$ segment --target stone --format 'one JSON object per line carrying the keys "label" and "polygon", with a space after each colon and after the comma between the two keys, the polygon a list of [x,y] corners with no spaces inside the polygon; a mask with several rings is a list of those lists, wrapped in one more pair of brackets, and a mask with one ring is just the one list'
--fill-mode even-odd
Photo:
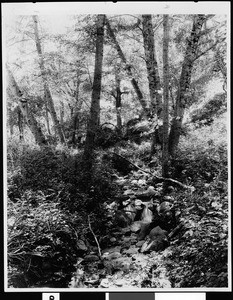
{"label": "stone", "polygon": [[100,286],[104,288],[108,288],[110,283],[109,284],[109,280],[105,278],[106,279],[102,279],[100,283]]}
{"label": "stone", "polygon": [[96,255],[90,254],[85,256],[83,261],[86,262],[92,262],[99,261],[99,257]]}
{"label": "stone", "polygon": [[142,179],[139,179],[137,183],[139,186],[143,186],[146,185],[146,180]]}
{"label": "stone", "polygon": [[129,234],[130,234],[131,230],[130,227],[126,227],[128,228],[123,228],[122,227],[121,232],[126,235]]}
{"label": "stone", "polygon": [[141,225],[141,221],[134,221],[136,222],[132,223],[130,228],[132,232],[136,232],[140,231]]}
{"label": "stone", "polygon": [[103,253],[107,253],[105,252],[109,253],[120,252],[121,251],[121,247],[120,246],[116,246],[116,247],[109,248],[102,251]]}
{"label": "stone", "polygon": [[115,285],[119,286],[120,287],[124,285],[124,281],[120,279],[115,281]]}
{"label": "stone", "polygon": [[123,195],[127,195],[134,194],[134,192],[130,189],[128,189],[124,191]]}
{"label": "stone", "polygon": [[170,196],[166,195],[168,196],[165,196],[163,197],[164,201],[174,201],[174,197]]}
{"label": "stone", "polygon": [[131,241],[131,237],[122,237],[122,241],[125,242],[130,242]]}
{"label": "stone", "polygon": [[121,252],[112,252],[114,253],[109,253],[106,257],[106,259],[110,260],[118,258],[122,256],[120,253]]}
{"label": "stone", "polygon": [[138,241],[136,244],[137,247],[140,247],[144,244],[145,240],[140,240],[142,241]]}
{"label": "stone", "polygon": [[77,240],[77,243],[76,244],[78,249],[80,250],[87,251],[88,249],[84,241],[82,240]]}
{"label": "stone", "polygon": [[128,254],[126,255],[130,255],[138,253],[138,249],[136,248],[131,248],[127,250],[122,251],[124,252],[122,253]]}
{"label": "stone", "polygon": [[135,199],[134,205],[136,206],[140,206],[144,203],[139,199]]}
{"label": "stone", "polygon": [[137,185],[138,183],[138,181],[136,180],[132,180],[131,183],[133,185]]}
{"label": "stone", "polygon": [[111,243],[113,243],[117,241],[118,240],[114,237],[113,236],[110,240]]}

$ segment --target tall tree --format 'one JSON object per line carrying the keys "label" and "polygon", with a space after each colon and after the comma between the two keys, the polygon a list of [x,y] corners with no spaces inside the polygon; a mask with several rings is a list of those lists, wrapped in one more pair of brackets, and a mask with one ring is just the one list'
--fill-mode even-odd
{"label": "tall tree", "polygon": [[99,124],[100,106],[101,83],[102,77],[103,50],[104,40],[104,35],[105,15],[101,14],[97,16],[96,25],[96,43],[95,62],[94,77],[92,91],[92,97],[90,115],[87,127],[87,132],[85,145],[84,152],[84,160],[86,164],[88,170],[90,171],[92,166],[94,146],[96,133]]}
{"label": "tall tree", "polygon": [[143,41],[145,56],[147,71],[147,75],[148,79],[152,113],[154,117],[155,122],[155,126],[153,136],[152,134],[151,150],[150,157],[156,152],[156,145],[160,142],[159,135],[159,129],[160,131],[159,125],[162,121],[162,110],[163,106],[162,105],[161,84],[155,52],[155,44],[153,28],[152,19],[152,15],[142,15],[142,22],[143,28],[142,26]]}
{"label": "tall tree", "polygon": [[56,111],[54,106],[54,102],[50,91],[46,74],[46,69],[45,67],[43,54],[41,44],[41,40],[39,35],[38,24],[38,18],[35,14],[31,17],[33,18],[34,30],[35,39],[37,52],[39,57],[39,65],[43,82],[44,88],[45,98],[47,102],[50,114],[54,124],[55,130],[55,131],[58,135],[60,142],[64,144],[65,140],[61,125],[58,120]]}
{"label": "tall tree", "polygon": [[111,39],[115,47],[117,52],[125,67],[125,69],[128,75],[131,80],[131,83],[133,87],[135,92],[144,112],[145,116],[148,116],[150,113],[150,111],[148,107],[147,108],[147,103],[139,86],[138,83],[134,77],[132,70],[132,66],[129,64],[128,64],[125,56],[117,40],[113,30],[112,29],[108,19],[106,17],[106,24],[109,36]]}
{"label": "tall tree", "polygon": [[182,128],[182,122],[184,113],[186,106],[186,99],[189,92],[190,85],[193,66],[194,62],[196,59],[196,55],[198,47],[198,43],[202,34],[202,27],[206,20],[207,16],[199,14],[194,16],[193,24],[190,36],[187,40],[187,44],[180,77],[178,91],[176,99],[175,110],[170,132],[169,137],[169,154],[174,155],[176,149],[179,143],[179,139],[181,134]]}
{"label": "tall tree", "polygon": [[143,36],[143,40],[145,55],[146,64],[148,77],[149,89],[151,102],[151,106],[153,113],[157,114],[157,118],[161,118],[162,108],[162,104],[161,85],[160,78],[158,70],[158,64],[156,59],[155,50],[154,31],[153,33],[152,16],[150,15],[142,15],[142,22],[143,28],[142,32]]}
{"label": "tall tree", "polygon": [[[12,95],[13,94],[18,100],[19,107],[23,117],[25,118],[28,125],[31,131],[34,136],[35,140],[38,145],[43,146],[47,144],[47,142],[41,129],[35,117],[31,111],[28,104],[27,97],[24,97],[24,96],[17,83],[10,69],[7,66],[8,80],[8,93],[10,90]],[[21,126],[21,125],[22,124],[18,125]]]}
{"label": "tall tree", "polygon": [[169,64],[168,60],[169,32],[169,26],[168,24],[169,20],[169,16],[164,14],[163,19],[163,30],[164,34],[163,39],[163,137],[162,158],[162,176],[164,177],[168,177],[168,164],[169,160],[168,143],[169,118],[169,113],[168,109],[169,101]]}

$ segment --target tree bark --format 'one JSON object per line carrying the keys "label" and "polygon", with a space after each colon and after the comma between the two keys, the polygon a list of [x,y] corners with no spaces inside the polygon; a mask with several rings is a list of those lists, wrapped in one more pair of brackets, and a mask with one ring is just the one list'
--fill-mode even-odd
{"label": "tree bark", "polygon": [[23,115],[19,107],[18,108],[17,113],[18,117],[18,121],[19,137],[20,141],[24,141],[24,134],[23,119]]}
{"label": "tree bark", "polygon": [[191,79],[193,64],[196,58],[196,54],[198,47],[198,43],[201,36],[201,30],[204,23],[206,19],[206,15],[198,15],[194,18],[192,30],[190,36],[187,41],[186,53],[183,61],[181,74],[180,76],[178,93],[177,95],[174,115],[169,136],[169,152],[173,157],[179,143],[179,139],[181,134],[183,117],[186,105],[186,97],[190,87]]}
{"label": "tree bark", "polygon": [[30,110],[28,104],[27,99],[24,98],[22,93],[12,73],[8,67],[7,67],[9,82],[9,86],[15,96],[18,98],[19,102],[19,107],[23,116],[24,116],[29,127],[35,139],[36,143],[40,146],[48,145],[47,144],[47,142],[41,129],[36,119],[33,114]]}
{"label": "tree bark", "polygon": [[93,158],[95,142],[95,138],[98,125],[99,116],[100,112],[100,101],[101,87],[102,73],[103,53],[104,35],[105,15],[97,15],[96,28],[96,33],[97,31],[96,40],[95,66],[94,72],[94,76],[92,93],[92,97],[90,115],[87,128],[87,132],[85,145],[84,150],[84,160],[88,171],[92,169]]}
{"label": "tree bark", "polygon": [[121,101],[121,97],[122,93],[120,88],[120,84],[121,80],[120,79],[118,65],[115,69],[115,74],[116,92],[116,98],[115,96],[116,103],[116,107],[117,125],[117,129],[119,134],[121,135],[122,133],[122,125],[121,110],[122,106]]}
{"label": "tree bark", "polygon": [[146,116],[149,116],[150,112],[149,108],[147,106],[146,100],[145,100],[137,82],[133,75],[132,68],[132,66],[128,64],[125,56],[118,42],[117,41],[114,33],[107,18],[106,19],[106,24],[108,32],[109,35],[112,41],[115,46],[118,55],[122,61],[125,66],[125,69],[128,75],[131,80],[131,83],[133,87],[139,101],[142,107],[144,115]]}
{"label": "tree bark", "polygon": [[72,139],[71,141],[74,146],[76,143],[76,137],[77,127],[79,127],[79,122],[80,112],[83,101],[80,99],[79,98],[79,89],[81,81],[79,76],[80,76],[79,72],[77,72],[77,83],[75,93],[76,106],[73,113],[72,120]]}
{"label": "tree bark", "polygon": [[143,30],[142,30],[144,46],[145,55],[147,71],[148,75],[149,90],[150,92],[151,106],[152,112],[157,115],[157,116],[160,120],[162,113],[162,106],[161,85],[160,78],[158,70],[158,65],[155,54],[155,45],[153,28],[152,23],[152,16],[150,15],[142,15],[142,20]]}
{"label": "tree bark", "polygon": [[64,143],[65,141],[64,135],[55,110],[54,104],[51,93],[49,87],[46,74],[46,70],[45,68],[43,55],[40,38],[39,36],[38,25],[38,17],[35,15],[33,15],[34,29],[35,39],[37,52],[39,57],[39,65],[43,82],[45,95],[45,99],[47,100],[49,110],[54,124],[55,130],[55,131],[58,135],[59,139],[61,143]]}
{"label": "tree bark", "polygon": [[163,43],[163,86],[164,84],[163,93],[163,137],[162,158],[162,176],[164,177],[168,177],[168,164],[169,160],[168,143],[169,118],[168,103],[169,105],[169,66],[168,57],[169,35],[169,29],[168,25],[169,17],[168,15],[164,15],[163,18],[163,28],[164,32]]}

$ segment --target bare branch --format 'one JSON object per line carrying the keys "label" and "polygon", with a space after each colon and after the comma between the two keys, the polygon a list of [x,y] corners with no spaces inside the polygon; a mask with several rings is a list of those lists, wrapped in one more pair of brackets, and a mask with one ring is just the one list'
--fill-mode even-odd
{"label": "bare branch", "polygon": [[90,219],[90,215],[88,215],[88,220],[89,228],[94,238],[98,248],[99,256],[101,257],[102,256],[100,246],[96,236],[92,229]]}

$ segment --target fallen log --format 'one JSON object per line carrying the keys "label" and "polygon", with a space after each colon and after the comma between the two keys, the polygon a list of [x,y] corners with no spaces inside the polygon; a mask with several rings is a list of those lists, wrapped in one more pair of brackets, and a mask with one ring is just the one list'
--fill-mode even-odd
{"label": "fallen log", "polygon": [[115,152],[110,152],[113,154],[117,156],[118,156],[126,161],[130,164],[136,169],[141,171],[146,174],[150,174],[152,176],[152,180],[158,180],[162,182],[169,182],[177,185],[185,189],[190,189],[192,194],[193,191],[195,191],[195,187],[186,185],[174,179],[170,178],[166,178],[155,175],[149,171],[143,169],[130,161],[124,157],[119,154]]}

